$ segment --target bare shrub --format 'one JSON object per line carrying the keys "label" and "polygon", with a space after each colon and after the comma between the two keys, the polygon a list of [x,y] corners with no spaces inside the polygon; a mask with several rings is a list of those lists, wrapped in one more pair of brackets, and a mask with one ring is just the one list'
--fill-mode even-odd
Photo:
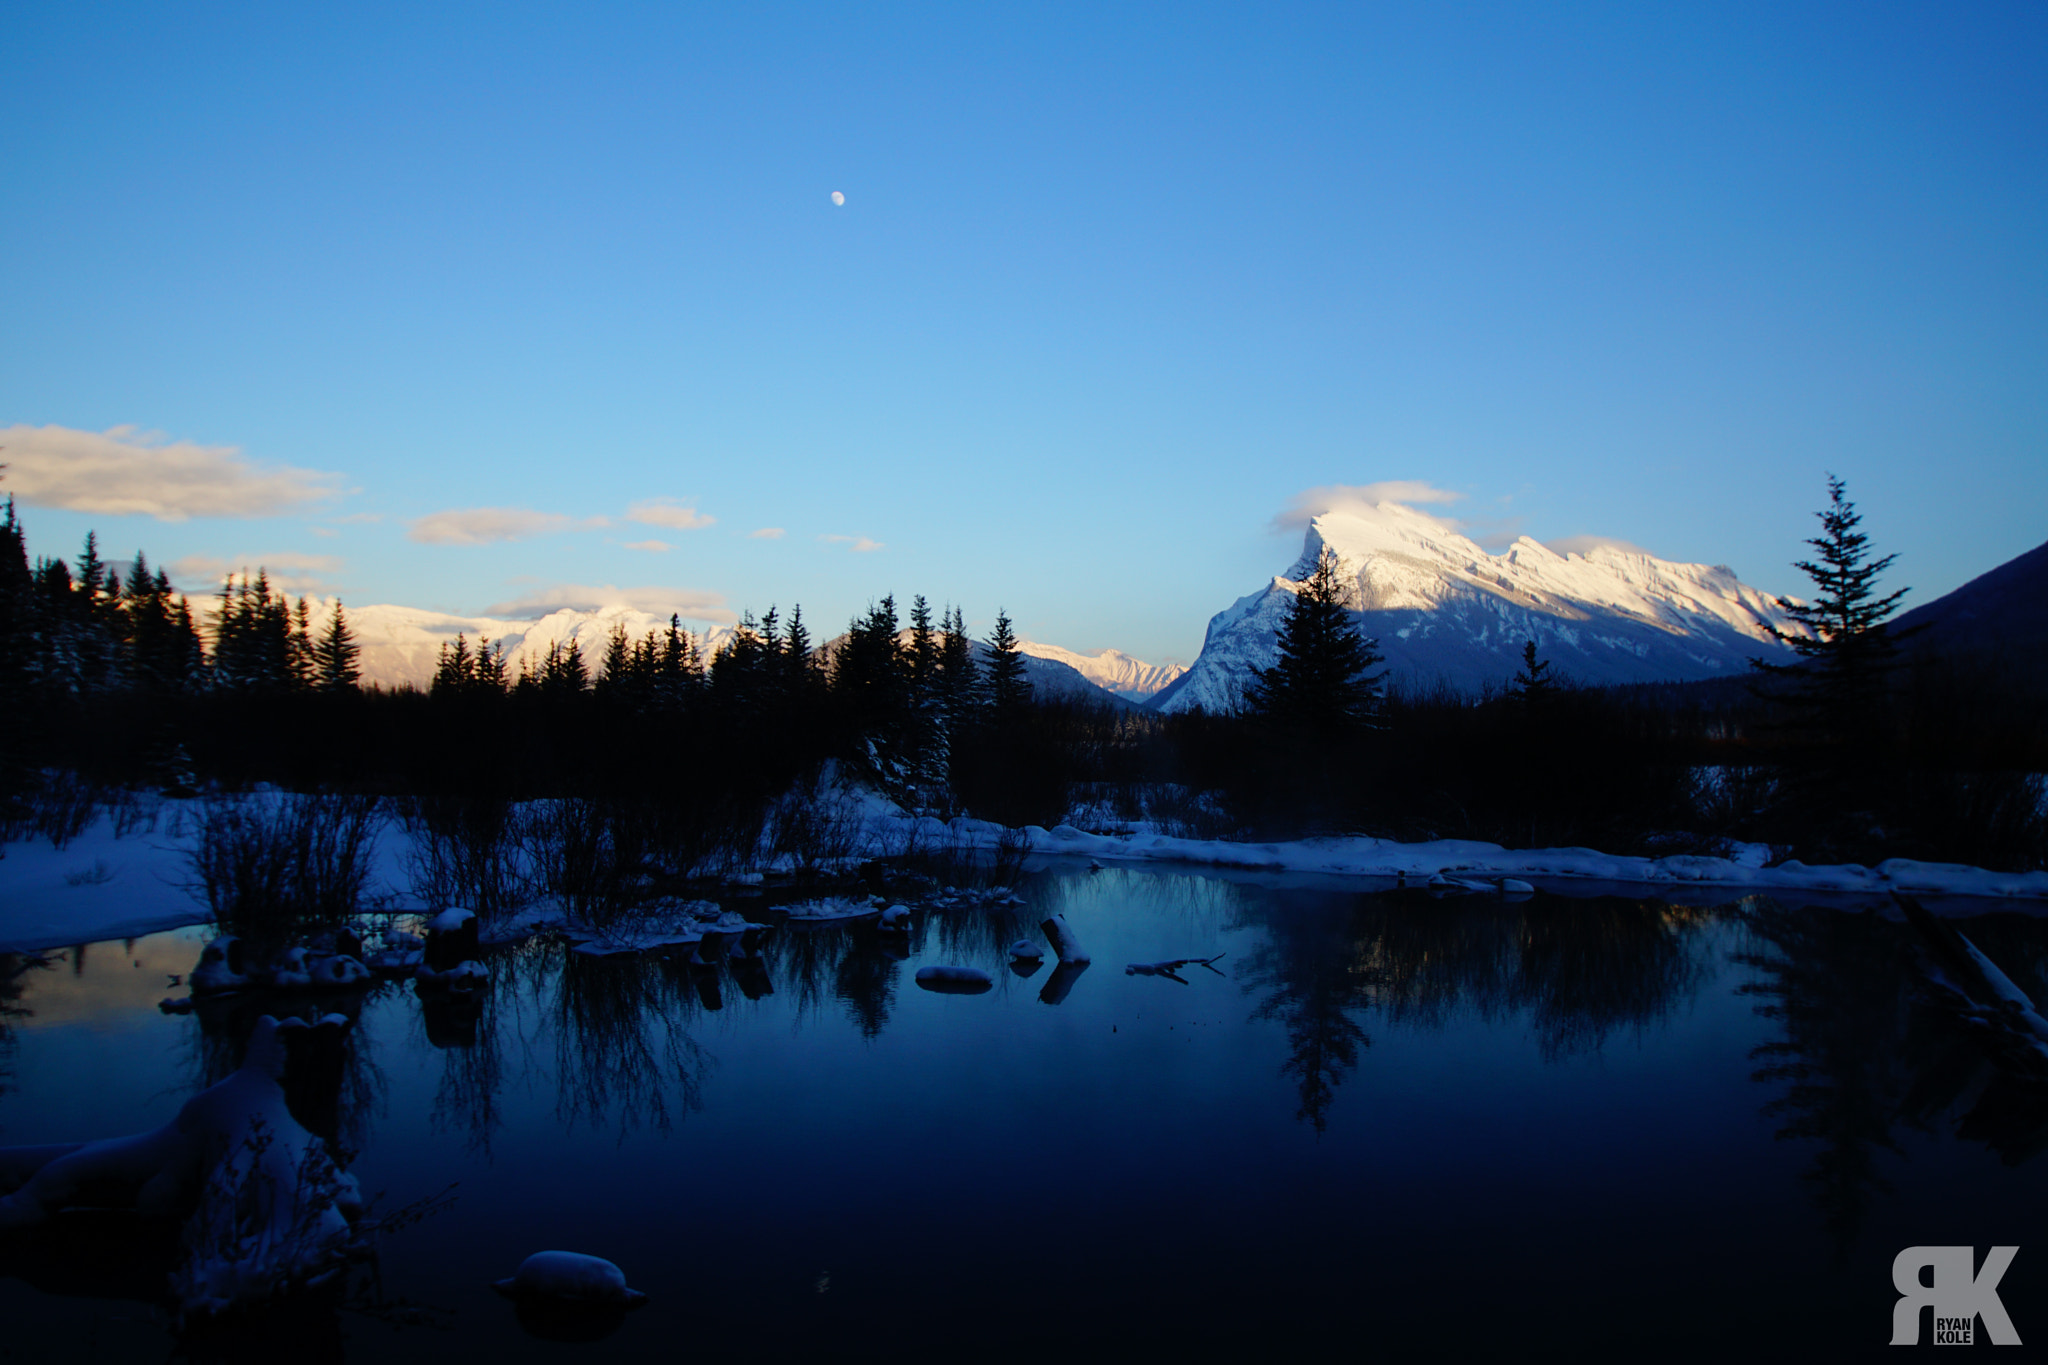
{"label": "bare shrub", "polygon": [[858,856],[865,825],[859,800],[853,795],[821,778],[794,787],[774,804],[768,818],[768,843],[771,856],[791,858],[798,870],[807,873],[836,870]]}
{"label": "bare shrub", "polygon": [[537,889],[554,899],[571,918],[590,925],[607,925],[646,894],[646,812],[580,797],[538,800],[525,807],[519,820],[518,843]]}
{"label": "bare shrub", "polygon": [[98,812],[104,794],[97,785],[68,770],[51,769],[44,772],[41,783],[31,799],[32,823],[35,832],[47,838],[61,852],[90,826]]}
{"label": "bare shrub", "polygon": [[427,905],[438,910],[456,905],[472,910],[486,924],[527,904],[533,896],[532,878],[523,858],[518,817],[508,800],[497,797],[421,797],[408,800],[400,809],[412,843],[408,859],[412,889]]}
{"label": "bare shrub", "polygon": [[279,942],[312,929],[340,924],[362,909],[375,843],[383,822],[381,803],[376,797],[321,794],[277,794],[212,800],[201,811],[197,841],[186,857],[194,877],[187,888],[204,899],[218,924],[255,942]]}

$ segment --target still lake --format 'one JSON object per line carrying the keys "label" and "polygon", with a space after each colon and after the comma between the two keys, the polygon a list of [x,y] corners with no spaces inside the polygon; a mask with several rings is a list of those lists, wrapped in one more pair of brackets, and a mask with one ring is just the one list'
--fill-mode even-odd
{"label": "still lake", "polygon": [[[357,1016],[331,1123],[365,1189],[398,1206],[455,1185],[452,1206],[388,1238],[346,1309],[276,1324],[269,1340],[212,1340],[190,1354],[368,1362],[543,1359],[1171,1359],[1840,1358],[1889,1349],[1893,1257],[1912,1245],[2019,1246],[1999,1292],[2024,1342],[2048,1341],[2048,1112],[1996,1079],[1958,1023],[1917,1001],[1910,929],[1885,912],[1754,898],[1674,905],[1622,895],[1445,898],[1309,881],[1051,865],[1019,881],[1025,905],[920,907],[907,956],[866,925],[772,929],[754,961],[705,969],[662,957],[589,959],[544,942],[494,950],[479,1019],[429,1018],[409,982],[319,1002]],[[0,1055],[0,1146],[71,1141],[156,1127],[237,1060],[254,1005],[165,1016],[155,1006],[209,935],[195,929],[9,964]],[[176,1347],[162,1312],[82,1264],[7,1264],[0,1299],[10,1361],[165,1359]],[[598,1345],[537,1341],[489,1286],[531,1252],[555,1247],[606,1256],[653,1299]],[[2040,1000],[2048,919],[2004,910],[1958,924]],[[1062,912],[1094,959],[1080,975],[1012,971],[1004,948]],[[912,979],[932,963],[980,966],[997,984],[983,995],[932,994]],[[1175,979],[1125,973],[1125,964],[1220,954]]]}

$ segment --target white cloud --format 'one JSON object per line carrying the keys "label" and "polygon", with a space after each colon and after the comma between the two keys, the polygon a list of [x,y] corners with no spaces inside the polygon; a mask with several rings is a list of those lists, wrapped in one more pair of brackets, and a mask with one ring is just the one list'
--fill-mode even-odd
{"label": "white cloud", "polygon": [[776,527],[763,527],[748,533],[748,538],[773,540],[783,538],[785,534],[784,528]]}
{"label": "white cloud", "polygon": [[1294,530],[1303,528],[1316,516],[1324,513],[1367,509],[1385,503],[1395,503],[1405,506],[1450,504],[1462,500],[1465,494],[1437,488],[1423,480],[1395,480],[1362,485],[1329,485],[1308,489],[1292,498],[1287,507],[1273,519],[1275,530]]}
{"label": "white cloud", "polygon": [[721,594],[706,590],[676,587],[639,587],[622,589],[614,586],[564,584],[532,591],[512,600],[491,605],[483,611],[486,616],[533,620],[558,610],[593,612],[618,605],[661,617],[676,614],[696,621],[730,623],[738,618],[725,604]]}
{"label": "white cloud", "polygon": [[417,543],[473,545],[504,541],[517,541],[590,524],[561,514],[520,508],[487,507],[449,510],[428,515],[413,521],[407,537]]}
{"label": "white cloud", "polygon": [[1593,535],[1577,535],[1544,542],[1546,547],[1560,554],[1585,554],[1594,549],[1606,548],[1628,553],[1654,556],[1652,551],[1628,541],[1617,538]]}
{"label": "white cloud", "polygon": [[346,561],[337,556],[286,552],[266,554],[239,554],[225,559],[206,555],[188,555],[166,566],[169,575],[180,591],[189,595],[209,595],[217,592],[224,578],[231,574],[253,578],[261,571],[273,589],[290,594],[329,594],[337,589],[330,576],[342,572]]}
{"label": "white cloud", "polygon": [[623,548],[639,551],[659,553],[668,552],[674,547],[670,544],[656,538],[632,542],[623,542]]}
{"label": "white cloud", "polygon": [[1,487],[27,504],[108,515],[146,515],[162,521],[182,521],[192,517],[250,518],[291,513],[339,495],[340,476],[281,465],[257,465],[232,446],[205,446],[122,425],[98,433],[50,425],[39,427],[19,424],[0,430],[0,461],[8,465]]}
{"label": "white cloud", "polygon": [[818,536],[821,542],[847,544],[852,552],[863,553],[878,551],[885,548],[884,543],[876,541],[864,536],[836,535],[829,534]]}
{"label": "white cloud", "polygon": [[658,498],[638,502],[629,507],[625,515],[627,520],[644,524],[679,530],[697,529],[714,524],[716,518],[700,513],[693,507],[674,499]]}

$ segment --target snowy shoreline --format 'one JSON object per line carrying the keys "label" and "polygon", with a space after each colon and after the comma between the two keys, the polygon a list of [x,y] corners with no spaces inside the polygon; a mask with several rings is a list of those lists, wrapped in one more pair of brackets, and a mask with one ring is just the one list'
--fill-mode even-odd
{"label": "snowy shoreline", "polygon": [[[1765,865],[1763,845],[1737,846],[1734,858],[1682,854],[1656,858],[1606,854],[1586,847],[1513,850],[1478,841],[1446,840],[1409,844],[1357,835],[1261,844],[1189,839],[1148,832],[1125,835],[1092,834],[1069,825],[1012,830],[986,821],[911,816],[871,795],[862,805],[861,856],[886,857],[919,847],[990,851],[1006,844],[1033,858],[1089,860],[1103,864],[1173,866],[1266,876],[1308,876],[1346,881],[1423,885],[1432,875],[1471,880],[1516,878],[1562,894],[1713,892],[1783,892],[1883,900],[1895,892],[2048,914],[2048,872],[2004,873],[1960,865],[1892,859],[1876,865]],[[209,911],[191,892],[183,821],[174,816],[162,832],[116,837],[111,816],[103,816],[61,852],[42,839],[0,846],[0,951],[21,952],[132,937],[208,923]],[[379,837],[369,892],[394,907],[420,909],[408,875],[409,838],[394,822]]]}

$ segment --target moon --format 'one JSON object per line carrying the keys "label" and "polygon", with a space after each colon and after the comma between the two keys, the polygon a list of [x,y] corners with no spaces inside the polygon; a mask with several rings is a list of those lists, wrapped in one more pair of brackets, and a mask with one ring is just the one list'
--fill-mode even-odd
{"label": "moon", "polygon": [[843,206],[846,202],[844,193],[836,190],[831,193],[830,197],[832,202],[835,206]]}

